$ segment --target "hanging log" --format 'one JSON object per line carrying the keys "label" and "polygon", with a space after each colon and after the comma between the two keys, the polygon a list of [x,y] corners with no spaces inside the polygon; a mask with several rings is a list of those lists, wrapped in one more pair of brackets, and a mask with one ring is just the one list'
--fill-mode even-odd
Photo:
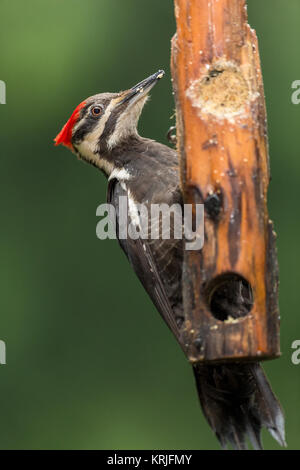
{"label": "hanging log", "polygon": [[276,357],[280,354],[279,341],[278,280],[275,235],[267,210],[267,190],[269,182],[269,166],[265,102],[257,39],[255,32],[248,26],[245,0],[175,0],[175,14],[177,25],[177,33],[172,40],[172,73],[177,115],[177,142],[181,165],[181,179],[185,204],[205,204],[205,241],[201,251],[185,251],[183,288],[185,313],[184,338],[190,362],[204,361],[259,360]]}

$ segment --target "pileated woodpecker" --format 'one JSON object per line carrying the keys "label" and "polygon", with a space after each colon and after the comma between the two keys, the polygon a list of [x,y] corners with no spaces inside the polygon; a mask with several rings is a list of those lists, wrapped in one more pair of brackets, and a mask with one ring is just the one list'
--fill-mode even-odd
{"label": "pileated woodpecker", "polygon": [[[178,157],[176,151],[155,141],[140,137],[137,131],[138,121],[149,92],[164,74],[163,70],[158,72],[124,92],[99,94],[88,98],[77,106],[70,118],[55,139],[56,145],[62,144],[66,146],[81,159],[90,163],[102,171],[108,178],[107,201],[118,209],[120,195],[127,198],[130,217],[136,219],[137,215],[135,208],[137,203],[147,205],[165,203],[169,205],[176,203],[182,204],[182,197],[179,180]],[[193,366],[200,402],[205,416],[223,447],[229,444],[238,450],[247,448],[246,438],[248,437],[254,448],[262,448],[260,434],[262,427],[266,427],[272,435],[281,445],[285,445],[284,420],[282,410],[260,365],[256,363],[240,363],[208,365],[199,363]],[[183,252],[184,247],[182,239],[163,239],[147,240],[140,238],[134,240],[129,237],[118,240],[133,268],[156,307],[171,330],[184,351],[185,347],[181,339],[181,332],[184,322],[181,285]]]}

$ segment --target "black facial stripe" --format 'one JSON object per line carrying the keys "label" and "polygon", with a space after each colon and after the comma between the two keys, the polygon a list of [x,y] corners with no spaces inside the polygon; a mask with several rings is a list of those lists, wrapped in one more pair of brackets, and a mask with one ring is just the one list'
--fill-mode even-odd
{"label": "black facial stripe", "polygon": [[93,130],[98,123],[102,116],[102,114],[96,117],[90,115],[90,108],[99,104],[99,106],[103,107],[103,114],[110,101],[111,100],[103,100],[98,102],[89,102],[81,109],[79,121],[82,121],[82,123],[75,132],[72,138],[72,142],[75,144],[78,144],[84,139],[85,135],[93,131]]}
{"label": "black facial stripe", "polygon": [[118,120],[119,116],[123,113],[125,108],[127,107],[127,103],[126,103],[119,105],[116,110],[112,111],[112,113],[106,123],[103,131],[101,136],[99,140],[99,143],[100,151],[103,152],[107,150],[107,142],[109,138],[113,133],[116,127]]}
{"label": "black facial stripe", "polygon": [[87,114],[89,107],[90,109],[91,104],[92,103],[89,103],[85,105],[80,111],[80,119],[81,119]]}
{"label": "black facial stripe", "polygon": [[99,121],[95,119],[91,119],[87,117],[78,128],[75,132],[72,138],[72,143],[78,144],[79,143],[84,139],[85,135],[91,132],[95,128]]}

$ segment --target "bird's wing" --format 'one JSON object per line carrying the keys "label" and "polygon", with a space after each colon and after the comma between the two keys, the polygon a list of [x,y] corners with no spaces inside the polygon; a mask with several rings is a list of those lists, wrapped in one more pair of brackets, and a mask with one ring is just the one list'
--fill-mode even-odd
{"label": "bird's wing", "polygon": [[127,191],[120,184],[116,179],[109,180],[107,195],[107,202],[113,205],[116,211],[116,231],[119,243],[126,255],[140,281],[163,318],[175,336],[180,344],[180,333],[176,323],[174,313],[171,306],[153,256],[152,250],[147,240],[139,238],[135,240],[129,237],[126,239],[120,239],[118,235],[118,230],[119,222],[118,218],[119,214],[119,196],[128,197]]}

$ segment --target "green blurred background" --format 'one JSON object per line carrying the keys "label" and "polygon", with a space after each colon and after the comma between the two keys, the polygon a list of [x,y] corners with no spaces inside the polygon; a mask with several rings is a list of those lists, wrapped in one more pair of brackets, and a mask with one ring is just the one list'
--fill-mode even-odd
{"label": "green blurred background", "polygon": [[[0,448],[5,449],[92,449],[219,449],[218,444],[203,417],[199,407],[191,371],[179,348],[140,285],[115,241],[98,241],[95,234],[97,206],[105,200],[106,180],[96,169],[80,162],[65,148],[54,148],[52,140],[74,108],[81,100],[94,93],[125,89],[160,68],[167,70],[167,76],[155,90],[141,120],[140,133],[166,143],[166,135],[174,111],[169,72],[170,40],[175,30],[172,0],[0,0],[1,25],[0,78],[7,83],[7,104],[0,106],[1,157],[0,161],[1,213],[0,251],[1,255],[1,293],[0,338],[7,343],[7,365],[0,366]],[[300,224],[299,219],[299,140],[300,106],[291,105],[291,83],[300,78],[299,45],[300,0],[248,0],[249,23],[256,29],[259,39],[268,111],[272,178],[269,194],[269,208],[277,229],[281,279],[280,300],[282,319],[281,341],[283,357],[264,365],[286,412],[289,449],[300,449],[300,368],[291,364],[291,342],[300,338],[299,285]],[[264,432],[265,448],[272,449],[279,446]]]}

